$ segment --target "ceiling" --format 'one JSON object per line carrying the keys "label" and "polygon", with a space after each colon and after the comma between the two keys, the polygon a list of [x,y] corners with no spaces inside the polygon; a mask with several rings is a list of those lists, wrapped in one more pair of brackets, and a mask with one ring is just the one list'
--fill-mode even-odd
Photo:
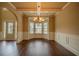
{"label": "ceiling", "polygon": [[[34,9],[35,8],[36,10],[37,4],[36,2],[13,2],[13,3],[17,9],[31,9],[29,8],[33,9],[32,8]],[[61,8],[67,3],[65,2],[41,2],[41,7],[44,8]]]}
{"label": "ceiling", "polygon": [[[66,6],[64,5],[68,3],[66,2],[40,2],[41,6],[41,16],[48,16],[54,14],[59,11],[61,11],[62,7]],[[37,4],[36,2],[12,2],[12,3],[16,8],[16,10],[22,12],[27,15],[30,16],[36,16]]]}

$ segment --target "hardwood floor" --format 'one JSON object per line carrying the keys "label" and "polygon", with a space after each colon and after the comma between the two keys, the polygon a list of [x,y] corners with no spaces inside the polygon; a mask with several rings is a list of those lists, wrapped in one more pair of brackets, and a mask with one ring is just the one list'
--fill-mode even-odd
{"label": "hardwood floor", "polygon": [[16,41],[0,41],[0,56],[14,56],[19,55],[17,46]]}
{"label": "hardwood floor", "polygon": [[64,48],[60,45],[54,41],[49,40],[51,41],[49,41],[44,39],[33,39],[29,40],[25,40],[18,44],[16,44],[16,41],[0,41],[0,56],[76,56],[74,54]]}

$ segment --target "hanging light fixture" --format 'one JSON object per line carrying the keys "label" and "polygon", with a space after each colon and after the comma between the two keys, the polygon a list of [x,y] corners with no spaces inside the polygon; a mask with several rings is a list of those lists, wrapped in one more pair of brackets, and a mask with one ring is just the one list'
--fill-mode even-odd
{"label": "hanging light fixture", "polygon": [[37,17],[34,17],[33,21],[38,22],[43,22],[44,20],[44,19],[40,17],[41,9],[41,3],[39,1],[37,4],[37,12],[36,10]]}

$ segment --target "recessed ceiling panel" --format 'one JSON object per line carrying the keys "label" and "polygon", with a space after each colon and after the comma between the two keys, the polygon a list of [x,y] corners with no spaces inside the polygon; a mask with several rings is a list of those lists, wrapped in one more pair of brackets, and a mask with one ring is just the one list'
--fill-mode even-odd
{"label": "recessed ceiling panel", "polygon": [[42,2],[41,4],[42,8],[61,8],[68,2]]}
{"label": "recessed ceiling panel", "polygon": [[13,6],[14,4],[17,9],[21,9],[32,8],[36,8],[36,3],[34,2],[13,2]]}

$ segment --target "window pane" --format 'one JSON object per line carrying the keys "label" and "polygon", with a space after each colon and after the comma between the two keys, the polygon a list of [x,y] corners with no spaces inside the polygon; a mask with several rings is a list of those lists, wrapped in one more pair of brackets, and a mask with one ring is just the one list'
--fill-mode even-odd
{"label": "window pane", "polygon": [[42,31],[42,24],[40,23],[36,23],[35,26],[35,33],[40,33],[41,35]]}
{"label": "window pane", "polygon": [[43,32],[44,34],[48,34],[48,23],[44,23],[43,26]]}
{"label": "window pane", "polygon": [[36,23],[35,26],[35,28],[42,28],[42,24],[40,23]]}
{"label": "window pane", "polygon": [[43,33],[45,34],[48,34],[48,30],[46,29],[45,28]]}
{"label": "window pane", "polygon": [[34,23],[32,22],[30,22],[30,33],[34,33]]}
{"label": "window pane", "polygon": [[48,24],[46,23],[44,23],[43,26],[44,28],[48,28]]}
{"label": "window pane", "polygon": [[8,23],[8,33],[11,34],[13,33],[13,23]]}
{"label": "window pane", "polygon": [[42,34],[40,33],[42,33],[42,29],[37,28],[35,32],[36,33]]}

